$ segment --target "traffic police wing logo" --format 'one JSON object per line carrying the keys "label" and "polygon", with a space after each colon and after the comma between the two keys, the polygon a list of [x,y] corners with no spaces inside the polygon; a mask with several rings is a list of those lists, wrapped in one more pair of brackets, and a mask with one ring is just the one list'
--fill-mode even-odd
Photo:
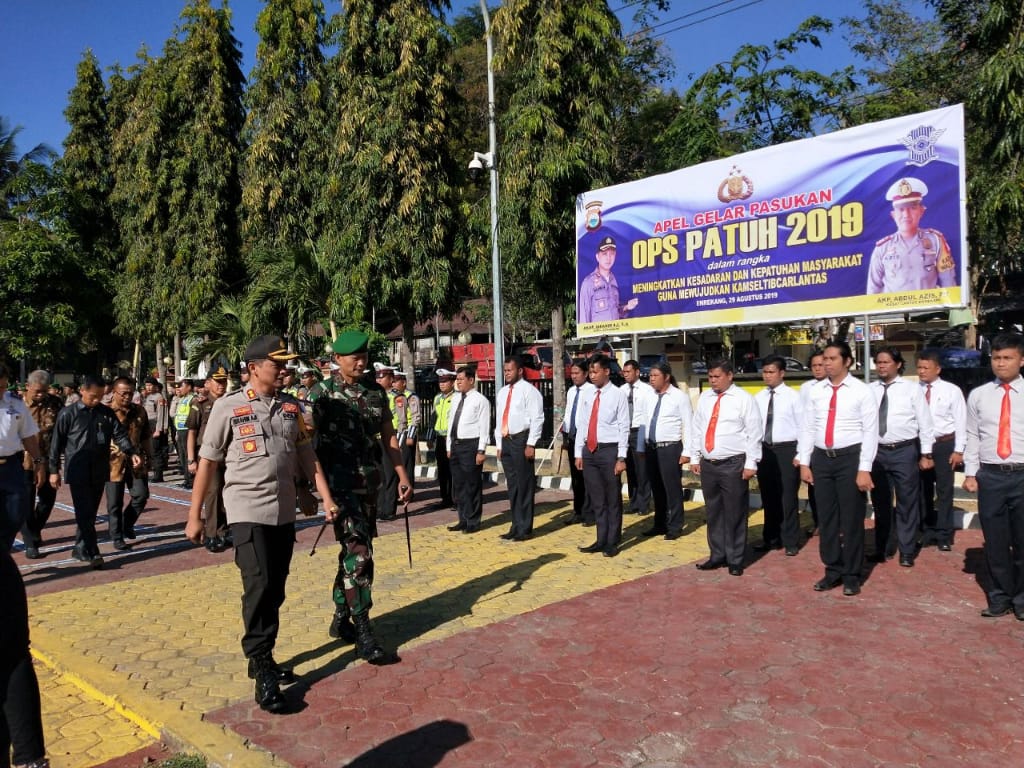
{"label": "traffic police wing logo", "polygon": [[718,187],[717,196],[722,203],[729,203],[749,198],[755,189],[749,177],[743,174],[737,166],[733,166],[728,175]]}
{"label": "traffic police wing logo", "polygon": [[909,155],[907,163],[917,166],[923,166],[938,158],[933,147],[946,129],[937,129],[931,126],[918,126],[900,140],[907,147]]}

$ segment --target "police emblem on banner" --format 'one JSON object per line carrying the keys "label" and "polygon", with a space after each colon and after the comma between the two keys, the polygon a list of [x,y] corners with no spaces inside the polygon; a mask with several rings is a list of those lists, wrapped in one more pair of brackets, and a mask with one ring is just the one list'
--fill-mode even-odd
{"label": "police emblem on banner", "polygon": [[717,196],[722,203],[729,203],[749,198],[755,189],[749,177],[743,174],[740,168],[734,165],[728,175],[718,187]]}
{"label": "police emblem on banner", "polygon": [[587,231],[593,231],[599,229],[602,224],[602,209],[603,201],[590,201],[586,206],[585,227]]}
{"label": "police emblem on banner", "polygon": [[900,140],[908,149],[909,158],[906,163],[921,167],[938,158],[933,147],[946,129],[936,129],[931,126],[920,126],[913,129]]}

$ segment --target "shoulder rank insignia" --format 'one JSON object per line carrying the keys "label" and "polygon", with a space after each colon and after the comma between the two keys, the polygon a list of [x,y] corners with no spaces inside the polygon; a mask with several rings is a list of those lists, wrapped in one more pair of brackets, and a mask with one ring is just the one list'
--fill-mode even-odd
{"label": "shoulder rank insignia", "polygon": [[244,391],[249,400],[255,400],[259,398],[256,392],[253,388],[248,388]]}

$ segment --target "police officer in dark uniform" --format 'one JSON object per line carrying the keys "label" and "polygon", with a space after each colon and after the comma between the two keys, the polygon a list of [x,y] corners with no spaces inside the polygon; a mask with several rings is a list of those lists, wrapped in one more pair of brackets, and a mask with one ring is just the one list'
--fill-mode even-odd
{"label": "police officer in dark uniform", "polygon": [[387,451],[383,459],[393,467],[398,479],[398,501],[407,502],[412,498],[411,482],[404,466],[385,390],[378,384],[365,378],[369,337],[363,332],[349,330],[341,334],[332,346],[338,370],[330,377],[319,383],[311,394],[316,440],[316,452],[325,471],[332,496],[341,507],[333,525],[335,536],[341,545],[338,570],[333,586],[334,614],[329,630],[331,636],[355,643],[360,656],[371,663],[387,663],[391,658],[377,643],[369,624],[369,612],[372,606],[373,557],[372,540],[376,533],[376,498],[381,479],[379,467],[381,446]]}
{"label": "police officer in dark uniform", "polygon": [[330,522],[338,512],[302,418],[300,402],[286,393],[278,393],[286,363],[295,358],[279,336],[265,335],[252,340],[244,354],[250,376],[246,387],[216,400],[204,434],[185,535],[196,544],[202,543],[205,528],[201,515],[204,496],[219,463],[225,466],[224,506],[235,547],[235,560],[242,577],[243,650],[248,660],[248,675],[255,680],[255,700],[263,710],[280,714],[288,708],[279,684],[295,681],[292,672],[278,666],[272,656],[279,628],[279,615],[295,541],[296,477],[313,478]]}

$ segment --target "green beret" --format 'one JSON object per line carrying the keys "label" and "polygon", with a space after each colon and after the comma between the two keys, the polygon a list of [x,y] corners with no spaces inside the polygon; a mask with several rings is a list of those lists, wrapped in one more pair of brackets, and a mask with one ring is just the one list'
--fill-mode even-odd
{"label": "green beret", "polygon": [[333,352],[340,355],[347,355],[365,352],[368,346],[369,338],[366,333],[358,331],[349,330],[341,333],[333,344],[332,347]]}

